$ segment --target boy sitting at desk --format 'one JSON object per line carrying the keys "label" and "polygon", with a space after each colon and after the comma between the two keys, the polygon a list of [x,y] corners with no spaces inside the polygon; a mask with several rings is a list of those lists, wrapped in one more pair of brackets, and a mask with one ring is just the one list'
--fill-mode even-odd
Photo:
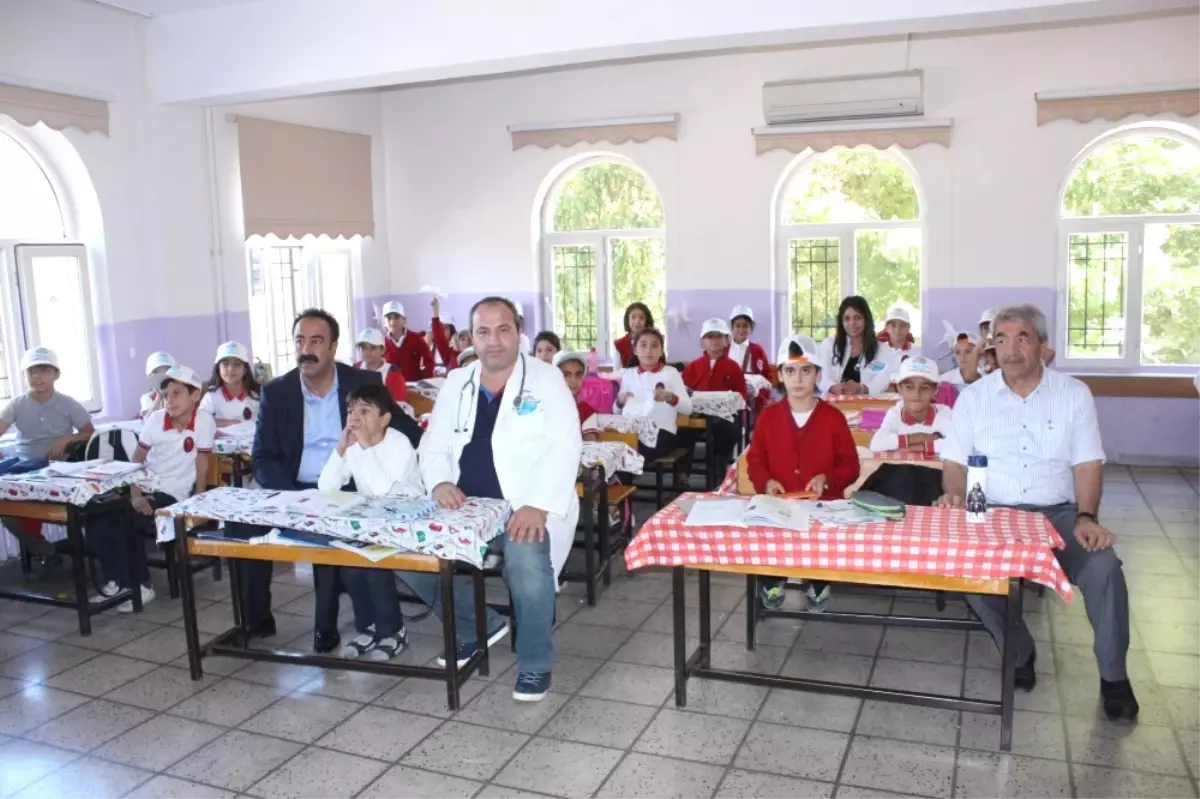
{"label": "boy sitting at desk", "polygon": [[903,360],[894,379],[902,399],[901,404],[888,410],[881,425],[872,438],[869,448],[874,452],[911,451],[929,455],[940,454],[943,440],[950,434],[952,411],[950,407],[933,404],[934,393],[937,389],[939,374],[936,362],[929,358],[919,355]]}
{"label": "boy sitting at desk", "polygon": [[[13,398],[0,413],[0,436],[14,425],[19,433],[14,455],[0,462],[0,474],[19,474],[37,470],[47,466],[49,461],[63,459],[72,443],[88,441],[94,432],[89,413],[74,399],[54,389],[60,374],[56,353],[46,348],[38,347],[25,351],[20,364],[30,390]],[[43,559],[43,565],[50,566],[56,557],[53,545],[42,536],[40,521],[5,519],[4,526],[17,537],[29,551]]]}
{"label": "boy sitting at desk", "polygon": [[[213,415],[199,408],[203,381],[190,367],[174,366],[163,373],[160,390],[166,406],[148,415],[139,438],[139,445],[132,458],[133,463],[144,463],[151,473],[155,490],[147,496],[137,484],[131,487],[134,530],[140,535],[154,535],[154,510],[180,502],[193,494],[206,490],[216,426]],[[94,602],[98,602],[128,587],[129,568],[126,557],[127,547],[124,535],[124,517],[110,515],[98,519],[87,527],[87,533],[99,560],[106,580]],[[136,545],[137,567],[143,605],[155,598],[141,540]],[[127,601],[117,606],[118,612],[128,613],[133,611],[132,602]]]}
{"label": "boy sitting at desk", "polygon": [[593,442],[600,440],[597,412],[590,404],[579,400],[578,396],[586,374],[587,353],[564,351],[554,355],[553,363],[562,373],[565,381],[575,400],[580,422],[583,440]]}
{"label": "boy sitting at desk", "polygon": [[[369,496],[424,496],[416,452],[405,435],[389,427],[392,403],[388,389],[379,384],[368,383],[352,391],[347,398],[347,421],[340,439],[318,477],[318,489],[323,492],[338,491],[353,479],[358,493]],[[365,655],[371,661],[387,661],[400,653],[407,644],[394,573],[387,569],[345,567],[340,571],[346,590],[351,596],[358,635],[341,649],[342,657],[352,659]]]}

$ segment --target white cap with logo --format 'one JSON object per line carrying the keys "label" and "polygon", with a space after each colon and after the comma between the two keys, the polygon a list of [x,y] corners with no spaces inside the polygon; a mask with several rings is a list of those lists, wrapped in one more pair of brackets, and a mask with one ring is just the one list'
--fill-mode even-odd
{"label": "white cap with logo", "polygon": [[898,383],[910,378],[922,378],[933,383],[938,383],[940,373],[936,362],[928,357],[920,356],[913,356],[904,360],[901,364],[899,370],[893,377],[893,382]]}
{"label": "white cap with logo", "polygon": [[378,329],[373,328],[369,328],[361,331],[358,335],[356,341],[356,345],[366,344],[367,345],[381,347],[385,346],[385,341],[383,335]]}
{"label": "white cap with logo", "polygon": [[164,367],[169,368],[177,364],[176,359],[170,354],[164,351],[157,351],[148,356],[146,363],[146,375],[151,376],[156,369]]}
{"label": "white cap with logo", "polygon": [[578,351],[562,351],[555,355],[552,362],[555,367],[559,367],[563,363],[567,361],[576,361],[583,365],[586,371],[589,353]]}
{"label": "white cap with logo", "polygon": [[726,336],[730,335],[729,325],[725,320],[718,318],[710,318],[705,320],[702,326],[702,337],[711,334],[718,334]]}
{"label": "white cap with logo", "polygon": [[250,356],[248,348],[239,342],[235,341],[230,341],[221,345],[218,349],[213,363],[218,363],[227,358],[234,358],[248,364],[250,363]]}
{"label": "white cap with logo", "polygon": [[988,324],[990,325],[994,320],[998,312],[997,309],[991,308],[983,311],[978,323],[979,325]]}
{"label": "white cap with logo", "polygon": [[911,320],[909,312],[901,306],[892,306],[887,312],[884,323],[892,321],[900,321],[906,324],[911,324]]}
{"label": "white cap with logo", "polygon": [[189,367],[180,365],[171,366],[169,370],[161,375],[160,388],[164,388],[168,381],[172,381],[179,382],[197,389],[202,389],[203,385],[203,381],[194,370]]}
{"label": "white cap with logo", "polygon": [[44,347],[36,347],[27,350],[23,355],[21,361],[21,369],[26,370],[38,366],[50,366],[58,369],[59,365],[57,355],[51,350]]}
{"label": "white cap with logo", "polygon": [[[783,342],[778,351],[776,364],[781,364],[791,361],[798,361],[820,367],[819,363],[816,359],[817,348],[814,341],[810,337],[803,335],[793,335]],[[791,353],[794,344],[799,350],[796,354]]]}
{"label": "white cap with logo", "polygon": [[753,309],[749,306],[745,305],[737,305],[732,308],[729,316],[730,322],[739,317],[745,317],[751,322],[752,326],[755,322]]}
{"label": "white cap with logo", "polygon": [[385,320],[388,316],[393,315],[406,316],[405,310],[403,304],[398,301],[389,301],[382,306],[381,315]]}

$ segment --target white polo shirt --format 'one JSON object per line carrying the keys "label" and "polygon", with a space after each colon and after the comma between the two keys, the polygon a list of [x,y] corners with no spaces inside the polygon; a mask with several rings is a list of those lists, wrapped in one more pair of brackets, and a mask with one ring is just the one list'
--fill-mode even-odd
{"label": "white polo shirt", "polygon": [[[677,433],[677,415],[689,415],[692,411],[691,398],[678,371],[670,365],[661,365],[652,370],[643,370],[640,366],[623,369],[618,394],[629,393],[633,395],[620,411],[621,415],[647,417],[653,420],[659,428],[673,434]],[[653,396],[659,386],[673,393],[678,401],[675,405],[656,401]]]}
{"label": "white polo shirt", "polygon": [[877,452],[886,452],[899,450],[902,445],[907,449],[907,442],[903,439],[910,434],[941,434],[943,438],[931,442],[932,446],[927,446],[925,451],[940,455],[952,430],[953,411],[947,405],[930,405],[931,419],[928,415],[924,421],[919,424],[900,404],[888,410],[880,427],[875,433],[870,443],[870,450]]}
{"label": "white polo shirt", "polygon": [[205,391],[199,404],[199,408],[211,414],[215,420],[244,422],[253,421],[256,417],[260,401],[243,390],[240,394],[236,395],[229,393],[225,386],[221,385],[214,390]]}
{"label": "white polo shirt", "polygon": [[145,463],[154,476],[156,489],[172,496],[178,501],[190,496],[195,486],[197,453],[212,451],[216,427],[212,415],[197,407],[188,426],[181,431],[173,426],[165,409],[154,411],[147,417],[139,438],[139,445],[145,452]]}
{"label": "white polo shirt", "polygon": [[964,388],[953,409],[953,424],[941,454],[944,459],[965,465],[969,455],[978,453],[988,456],[988,502],[1004,505],[1023,504],[1046,506],[1076,501],[1072,468],[1083,463],[1105,460],[1093,397],[1086,385],[1073,377],[1044,368],[1041,384],[1025,399],[1010,390],[999,370]]}
{"label": "white polo shirt", "polygon": [[153,390],[142,395],[140,399],[140,416],[143,420],[151,413],[164,407],[163,395],[159,391]]}

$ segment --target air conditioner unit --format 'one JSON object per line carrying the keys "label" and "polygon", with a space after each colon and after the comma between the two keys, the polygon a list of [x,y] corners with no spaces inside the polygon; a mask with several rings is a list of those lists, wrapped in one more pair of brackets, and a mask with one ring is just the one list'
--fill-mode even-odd
{"label": "air conditioner unit", "polygon": [[921,70],[809,80],[780,81],[763,84],[764,117],[768,126],[825,121],[862,119],[920,115],[923,111],[923,74]]}

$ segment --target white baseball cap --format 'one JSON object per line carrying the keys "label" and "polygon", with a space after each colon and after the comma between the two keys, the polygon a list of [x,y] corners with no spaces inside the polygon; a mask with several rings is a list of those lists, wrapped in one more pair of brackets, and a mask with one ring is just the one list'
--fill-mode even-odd
{"label": "white baseball cap", "polygon": [[151,376],[156,369],[163,367],[169,368],[177,365],[176,359],[170,354],[164,351],[157,351],[148,356],[146,363],[146,375]]}
{"label": "white baseball cap", "polygon": [[461,365],[464,360],[468,358],[478,358],[474,346],[466,348],[459,353],[457,357],[457,362]]}
{"label": "white baseball cap", "polygon": [[44,347],[36,347],[27,350],[23,355],[21,361],[21,368],[23,371],[41,365],[51,366],[57,369],[59,368],[58,358],[52,350]]}
{"label": "white baseball cap", "polygon": [[563,351],[556,354],[553,359],[552,363],[556,367],[567,361],[576,361],[583,365],[586,371],[589,353],[577,351]]}
{"label": "white baseball cap", "polygon": [[893,376],[893,382],[899,383],[908,378],[917,377],[925,379],[933,383],[937,383],[940,375],[936,362],[926,356],[912,356],[902,361],[898,372]]}
{"label": "white baseball cap", "polygon": [[702,327],[702,337],[712,333],[717,333],[726,336],[730,335],[730,331],[728,323],[724,320],[719,318],[710,318],[705,320]]}
{"label": "white baseball cap", "polygon": [[[820,364],[816,359],[816,345],[810,337],[802,335],[793,335],[782,343],[778,351],[776,364],[781,364],[794,360],[808,363],[820,368]],[[794,357],[791,353],[793,343],[799,348],[800,353]]]}
{"label": "white baseball cap", "polygon": [[986,323],[990,325],[994,320],[998,312],[997,309],[992,308],[984,310],[978,322],[979,325]]}
{"label": "white baseball cap", "polygon": [[191,367],[176,365],[168,369],[169,370],[161,375],[161,380],[159,384],[160,389],[164,387],[168,381],[172,381],[179,382],[197,389],[202,389],[203,385],[203,381]]}
{"label": "white baseball cap", "polygon": [[901,306],[892,306],[887,312],[884,322],[884,324],[891,321],[900,321],[911,325],[911,319],[907,310]]}
{"label": "white baseball cap", "polygon": [[440,321],[444,324],[448,324],[452,326],[456,326],[453,315],[445,314],[439,317]]}
{"label": "white baseball cap", "polygon": [[743,316],[749,319],[752,324],[755,322],[753,309],[749,306],[745,305],[736,305],[731,310],[729,318],[731,322],[738,317]]}
{"label": "white baseball cap", "polygon": [[382,306],[381,315],[385,320],[390,315],[394,314],[404,317],[406,316],[405,310],[403,304],[398,301],[389,301]]}
{"label": "white baseball cap", "polygon": [[361,331],[358,335],[356,341],[356,345],[363,344],[380,347],[385,346],[385,341],[383,335],[379,330],[373,328],[369,328]]}
{"label": "white baseball cap", "polygon": [[239,342],[235,341],[230,341],[221,345],[218,349],[213,363],[218,363],[227,358],[235,358],[245,363],[250,364],[250,356],[248,348]]}
{"label": "white baseball cap", "polygon": [[995,350],[996,348],[995,341],[993,337],[987,337],[983,343],[981,349],[982,352],[986,352],[989,350]]}
{"label": "white baseball cap", "polygon": [[525,315],[523,304],[519,301],[513,301],[513,304],[516,309],[517,315],[523,318]]}
{"label": "white baseball cap", "polygon": [[966,331],[962,331],[957,334],[954,343],[956,345],[958,341],[966,340],[977,347],[979,344],[979,337],[974,333]]}

